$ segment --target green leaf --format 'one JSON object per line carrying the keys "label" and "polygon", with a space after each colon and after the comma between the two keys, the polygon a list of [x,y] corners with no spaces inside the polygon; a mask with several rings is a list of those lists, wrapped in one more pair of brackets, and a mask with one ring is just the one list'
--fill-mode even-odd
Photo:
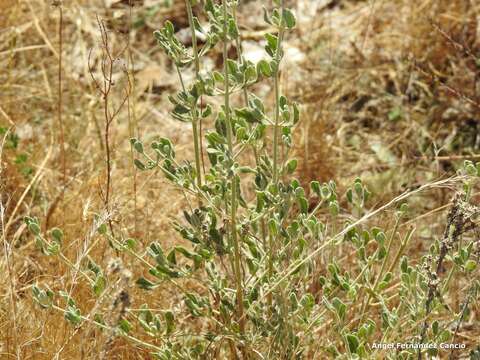
{"label": "green leaf", "polygon": [[163,264],[159,264],[156,268],[153,268],[148,271],[153,275],[157,277],[158,277],[162,276],[159,274],[162,274],[172,278],[178,278],[182,275],[178,272],[179,271],[173,270],[168,266]]}
{"label": "green leaf", "polygon": [[295,27],[296,25],[296,20],[294,15],[291,10],[287,9],[284,9],[283,12],[283,19],[288,29],[291,29]]}
{"label": "green leaf", "polygon": [[238,37],[239,36],[238,29],[236,23],[234,19],[229,19],[228,24],[228,33],[231,39],[234,39]]}
{"label": "green leaf", "polygon": [[278,225],[276,220],[272,218],[272,219],[269,220],[268,224],[270,232],[270,233],[272,236],[276,236],[278,233]]}
{"label": "green leaf", "polygon": [[150,290],[156,287],[157,285],[152,282],[148,280],[143,277],[140,277],[136,282],[137,285],[142,289],[146,290]]}
{"label": "green leaf", "polygon": [[58,243],[61,243],[63,238],[63,233],[60,229],[56,228],[53,228],[50,233],[54,240],[55,241]]}
{"label": "green leaf", "polygon": [[279,98],[279,105],[281,109],[282,109],[286,108],[287,104],[287,98],[285,96],[281,95]]}
{"label": "green leaf", "polygon": [[335,297],[332,301],[332,304],[340,320],[343,321],[345,318],[346,310],[346,306],[339,298]]}
{"label": "green leaf", "polygon": [[349,203],[353,203],[353,194],[352,189],[348,189],[346,193],[347,200]]}
{"label": "green leaf", "polygon": [[190,109],[185,106],[181,104],[177,104],[174,108],[173,113],[181,115],[188,114],[190,111]]}
{"label": "green leaf", "polygon": [[378,250],[377,259],[380,260],[384,259],[387,254],[387,252],[386,248],[382,245],[381,244]]}
{"label": "green leaf", "polygon": [[354,189],[357,196],[361,197],[363,194],[363,187],[360,179],[357,178],[354,183]]}
{"label": "green leaf", "polygon": [[212,108],[210,104],[207,104],[206,108],[202,111],[202,118],[206,118],[212,114]]}
{"label": "green leaf", "polygon": [[306,312],[310,312],[313,308],[315,305],[315,299],[312,294],[308,293],[301,297],[300,303]]}
{"label": "green leaf", "polygon": [[245,174],[249,173],[254,174],[256,173],[255,169],[252,168],[248,166],[242,166],[238,168],[238,172],[242,174]]}
{"label": "green leaf", "polygon": [[389,121],[395,122],[396,121],[400,120],[402,116],[402,111],[400,107],[395,107],[388,113],[388,117]]}
{"label": "green leaf", "polygon": [[267,40],[267,44],[273,49],[276,49],[277,47],[278,41],[278,37],[275,35],[268,33],[265,34],[265,39]]}
{"label": "green leaf", "polygon": [[166,323],[166,334],[168,335],[172,333],[174,331],[175,327],[175,322],[174,315],[172,311],[166,311],[164,314],[165,319]]}
{"label": "green leaf", "polygon": [[32,292],[34,300],[43,308],[48,308],[52,307],[54,294],[47,286],[45,290],[41,289],[35,285],[33,285],[32,288]]}
{"label": "green leaf", "polygon": [[119,328],[123,333],[128,334],[132,328],[132,327],[131,323],[127,320],[125,319],[121,319],[119,322],[118,326]]}
{"label": "green leaf", "polygon": [[214,71],[212,74],[214,79],[216,82],[220,82],[222,83],[224,82],[224,78],[223,74],[217,71]]}
{"label": "green leaf", "polygon": [[253,65],[249,65],[244,71],[245,81],[247,83],[253,81],[255,81],[257,77],[257,72],[254,66]]}
{"label": "green leaf", "polygon": [[175,265],[177,263],[176,258],[175,252],[175,248],[173,249],[168,253],[167,258],[167,259],[170,263]]}
{"label": "green leaf", "polygon": [[273,57],[275,53],[277,50],[278,41],[278,37],[272,34],[268,33],[264,35],[267,42],[267,44],[265,47],[266,50],[269,55]]}
{"label": "green leaf", "polygon": [[30,222],[28,225],[28,229],[35,235],[40,235],[41,230],[39,224],[35,222]]}
{"label": "green leaf", "polygon": [[329,204],[329,208],[331,215],[336,216],[339,214],[339,205],[337,201],[331,201]]}
{"label": "green leaf", "polygon": [[408,258],[405,256],[403,256],[401,260],[401,269],[402,273],[407,273],[408,269]]}
{"label": "green leaf", "polygon": [[102,223],[98,228],[98,230],[97,230],[99,234],[103,235],[107,233],[107,225],[104,223]]}
{"label": "green leaf", "polygon": [[357,350],[360,344],[359,340],[357,336],[353,334],[348,334],[347,336],[346,334],[347,343],[350,353],[355,354],[357,353]]}
{"label": "green leaf", "polygon": [[195,254],[191,252],[182,246],[176,246],[175,249],[177,251],[181,254],[185,256],[186,258],[191,259],[193,258]]}
{"label": "green leaf", "polygon": [[381,245],[383,246],[386,240],[386,236],[384,232],[383,231],[379,231],[375,236],[375,240]]}
{"label": "green leaf", "polygon": [[297,102],[292,104],[293,110],[293,123],[294,125],[297,124],[300,118],[300,114]]}
{"label": "green leaf", "polygon": [[235,74],[239,72],[238,66],[237,62],[232,60],[233,59],[227,59],[227,63],[228,71],[230,74]]}
{"label": "green leaf", "polygon": [[297,166],[298,163],[296,159],[291,159],[286,165],[288,174],[294,174],[292,173],[296,170]]}
{"label": "green leaf", "polygon": [[194,294],[188,293],[185,296],[184,301],[189,310],[192,315],[193,316],[197,317],[202,315],[201,308],[201,306],[198,299]]}
{"label": "green leaf", "polygon": [[261,74],[262,76],[267,77],[271,77],[272,75],[272,70],[269,64],[266,60],[262,60],[258,62],[257,67],[257,72]]}
{"label": "green leaf", "polygon": [[100,296],[104,290],[106,286],[106,280],[104,276],[103,275],[99,275],[95,280],[95,282],[93,286],[93,290],[96,296]]}
{"label": "green leaf", "polygon": [[60,251],[60,245],[58,242],[54,242],[50,244],[49,244],[45,250],[45,254],[48,255],[57,255]]}
{"label": "green leaf", "polygon": [[132,238],[129,238],[125,240],[124,245],[125,248],[130,250],[134,250],[136,246],[136,240]]}
{"label": "green leaf", "polygon": [[135,166],[140,170],[142,171],[146,170],[146,166],[138,159],[135,159],[134,162]]}
{"label": "green leaf", "polygon": [[471,272],[475,270],[477,266],[476,262],[473,260],[468,260],[465,264],[465,269],[467,272]]}
{"label": "green leaf", "polygon": [[88,257],[87,268],[87,269],[91,271],[97,276],[101,274],[101,269],[91,257]]}
{"label": "green leaf", "polygon": [[171,35],[173,35],[175,31],[174,28],[174,27],[171,21],[167,20],[165,23],[165,30]]}
{"label": "green leaf", "polygon": [[313,181],[310,183],[310,187],[313,192],[318,196],[320,196],[320,183],[317,181]]}
{"label": "green leaf", "polygon": [[330,188],[327,184],[324,184],[321,188],[321,197],[326,200],[326,199],[330,199],[332,195],[332,192]]}
{"label": "green leaf", "polygon": [[211,145],[218,144],[224,144],[226,143],[226,139],[216,132],[211,132],[206,135],[206,138]]}
{"label": "green leaf", "polygon": [[466,172],[469,176],[477,176],[477,169],[475,165],[470,161],[466,160],[464,163],[464,168]]}
{"label": "green leaf", "polygon": [[80,324],[82,320],[82,317],[79,309],[73,306],[68,306],[66,311],[65,314],[65,319],[75,326]]}
{"label": "green leaf", "polygon": [[303,214],[307,214],[308,212],[308,202],[306,198],[305,197],[301,197],[297,199],[300,207],[300,209]]}
{"label": "green leaf", "polygon": [[136,141],[133,146],[134,146],[134,148],[138,153],[142,154],[144,153],[144,149],[143,145],[140,141]]}

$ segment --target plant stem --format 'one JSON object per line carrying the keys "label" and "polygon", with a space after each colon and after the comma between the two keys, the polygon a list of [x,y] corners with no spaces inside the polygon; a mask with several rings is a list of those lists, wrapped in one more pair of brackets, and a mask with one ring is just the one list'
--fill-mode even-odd
{"label": "plant stem", "polygon": [[[105,124],[104,129],[104,138],[106,154],[106,184],[104,204],[106,213],[110,215],[110,198],[112,190],[112,174],[110,134],[110,125],[120,110],[122,105],[111,115],[109,109],[110,105],[109,98],[113,84],[112,80],[114,59],[110,51],[108,33],[103,21],[97,15],[97,20],[102,42],[102,53],[101,68],[103,80],[103,89],[96,81],[91,71],[91,75],[96,85],[100,90],[103,100],[104,120]],[[111,217],[109,217],[108,222],[110,230],[113,236],[114,232]]]}
{"label": "plant stem", "polygon": [[[111,119],[108,112],[109,104],[108,92],[106,91],[107,94],[104,97],[104,106],[105,128],[104,137],[106,152],[106,163],[107,167],[106,172],[107,179],[106,188],[105,207],[107,214],[110,214],[110,202],[111,180],[111,159],[110,136],[110,131]],[[113,228],[111,218],[109,218],[109,227],[113,235]],[[111,79],[112,75],[112,64],[110,64],[109,79]],[[112,80],[108,80],[109,82]]]}
{"label": "plant stem", "polygon": [[63,60],[62,56],[63,46],[63,12],[62,5],[60,2],[58,6],[59,12],[59,27],[58,29],[59,41],[58,84],[58,108],[57,110],[58,122],[60,133],[60,145],[62,173],[62,180],[61,201],[63,214],[62,215],[63,227],[65,224],[65,209],[64,198],[66,183],[66,165],[65,144],[64,125],[62,115],[63,99],[62,78]]}
{"label": "plant stem", "polygon": [[441,294],[444,295],[448,290],[450,283],[451,280],[456,269],[456,265],[454,265],[450,270],[448,274],[447,278],[443,287],[441,291]]}
{"label": "plant stem", "polygon": [[279,70],[281,57],[282,47],[282,42],[284,34],[284,25],[283,18],[284,4],[284,0],[281,0],[280,7],[280,14],[281,18],[278,39],[277,47],[274,60],[275,68],[273,79],[274,81],[275,108],[274,123],[273,163],[273,179],[275,186],[278,182],[278,148],[279,146],[278,131],[280,112],[280,106],[279,102],[280,98],[279,83]]}
{"label": "plant stem", "polygon": [[403,254],[405,249],[409,243],[415,230],[415,227],[411,227],[408,231],[402,242],[394,260],[391,264],[388,270],[388,272],[392,272],[397,265],[400,258]]}
{"label": "plant stem", "polygon": [[385,270],[386,266],[391,250],[393,243],[393,239],[394,239],[398,229],[401,218],[401,216],[399,216],[396,220],[396,222],[393,230],[389,238],[386,254],[381,266],[381,268],[378,274],[374,284],[374,290],[376,290]]}
{"label": "plant stem", "polygon": [[190,0],[185,0],[186,5],[187,9],[188,20],[192,38],[192,43],[194,59],[195,67],[195,74],[198,75],[200,70],[198,51],[197,41],[195,29],[193,21],[193,13],[191,4]]}
{"label": "plant stem", "polygon": [[[243,334],[245,329],[244,309],[243,300],[242,277],[240,263],[240,249],[237,235],[236,222],[237,200],[237,184],[235,174],[232,174],[231,187],[231,215],[230,213],[231,221],[230,228],[232,241],[234,249],[234,271],[236,279],[237,310],[238,314],[240,333]],[[226,119],[227,135],[228,149],[233,161],[233,134],[230,113],[230,93],[228,77],[228,68],[227,63],[228,57],[227,44],[228,46],[227,23],[227,0],[223,0],[223,59],[225,84],[224,99],[225,115]]]}
{"label": "plant stem", "polygon": [[[397,217],[392,233],[389,238],[386,253],[382,263],[381,268],[375,280],[373,287],[373,291],[376,292],[377,289],[386,267],[387,262],[390,254],[393,243],[393,239],[394,239],[398,229],[401,218],[401,215]],[[362,309],[359,323],[359,327],[363,321],[371,299],[372,295],[369,293]]]}
{"label": "plant stem", "polygon": [[[129,0],[128,26],[127,43],[127,69],[128,91],[129,94],[135,94],[134,60],[131,45],[130,34],[131,36],[132,18],[132,14],[133,0]],[[139,236],[138,229],[138,217],[137,194],[137,168],[134,164],[134,153],[133,144],[130,147],[130,153],[132,168],[132,188],[133,196],[134,228],[134,235],[135,237]],[[127,111],[129,134],[129,138],[138,137],[138,132],[135,108],[135,95],[131,99],[128,95],[127,104]]]}
{"label": "plant stem", "polygon": [[[198,130],[198,122],[197,103],[193,104],[192,119],[192,127],[194,144],[195,158],[195,163],[197,175],[197,184],[200,188],[202,184],[201,169],[201,163],[200,140]],[[192,44],[194,60],[195,68],[195,79],[198,79],[199,75],[200,68],[196,34],[193,19],[193,13],[191,4],[190,0],[185,0],[186,6],[187,8],[188,20],[192,38]]]}
{"label": "plant stem", "polygon": [[[125,333],[121,333],[121,336],[127,339],[128,339],[136,344],[145,348],[157,351],[161,351],[163,349],[152,344],[144,341],[134,337]],[[86,322],[93,323],[100,328],[104,329],[105,330],[109,330],[113,332],[115,330],[114,328],[109,326],[93,320],[86,316],[82,315],[80,315],[81,319]],[[61,307],[58,306],[53,304],[51,307],[56,310],[61,312],[66,313],[66,310]]]}
{"label": "plant stem", "polygon": [[[274,85],[275,106],[274,123],[273,157],[273,181],[274,185],[278,185],[278,151],[279,143],[278,136],[279,138],[278,130],[280,113],[280,109],[279,70],[282,48],[282,43],[284,31],[283,17],[282,16],[284,8],[284,1],[281,0],[280,11],[281,16],[277,47],[274,60],[275,68],[273,77]],[[269,280],[273,275],[273,262],[275,257],[274,248],[274,240],[271,233],[269,236],[269,243],[268,274]],[[267,301],[270,306],[272,303],[272,294],[270,293],[267,297]]]}
{"label": "plant stem", "polygon": [[[194,105],[192,113],[192,129],[194,141],[195,163],[196,170],[197,174],[197,184],[200,190],[201,185],[201,181],[200,154],[198,137],[198,128],[197,124],[198,120],[196,116],[197,111],[196,109],[196,105]],[[186,89],[180,69],[178,65],[176,65],[176,68],[182,88],[182,89],[186,94]]]}
{"label": "plant stem", "polygon": [[[274,249],[274,235],[273,235],[271,230],[269,228],[268,235],[268,263],[267,270],[269,282],[272,279],[273,273]],[[271,311],[270,306],[271,308],[273,297],[273,293],[269,293],[267,296],[267,302],[269,307],[269,311]],[[262,220],[264,220],[263,217]]]}
{"label": "plant stem", "polygon": [[[241,40],[240,35],[238,35],[235,40],[235,42],[237,53],[238,59],[241,67],[243,65],[244,61],[243,57]],[[248,92],[246,86],[244,86],[242,90],[243,90],[243,96],[245,104],[245,106],[248,106]],[[236,9],[237,11],[237,6],[235,3],[232,8],[232,14],[236,23],[237,23],[237,14]]]}

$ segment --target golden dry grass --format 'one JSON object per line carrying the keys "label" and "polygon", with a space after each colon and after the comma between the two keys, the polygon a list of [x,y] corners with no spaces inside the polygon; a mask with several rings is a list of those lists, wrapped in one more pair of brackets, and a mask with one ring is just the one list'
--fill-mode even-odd
{"label": "golden dry grass", "polygon": [[[63,182],[59,124],[57,120],[58,92],[58,42],[59,9],[42,0],[12,3],[2,11],[1,56],[1,124],[19,138],[17,147],[9,146],[9,136],[7,132],[2,155],[2,219],[4,226],[3,239],[6,252],[1,260],[2,277],[1,336],[1,357],[47,359],[56,358],[95,358],[104,350],[110,358],[142,358],[145,352],[123,341],[110,343],[111,334],[101,333],[89,326],[71,330],[65,322],[61,313],[38,311],[31,301],[30,286],[34,283],[48,283],[54,289],[69,289],[83,310],[112,307],[118,292],[125,288],[134,300],[136,291],[131,282],[144,270],[127,258],[122,268],[137,269],[134,273],[111,284],[109,294],[95,304],[89,303],[90,291],[77,284],[78,275],[69,268],[39,254],[22,221],[24,215],[33,214],[41,219],[44,226],[61,226],[65,231],[65,255],[79,265],[88,253],[93,259],[102,259],[103,267],[114,260],[111,250],[94,232],[94,215],[106,216],[103,206],[105,175],[105,146],[101,134],[103,123],[101,98],[92,83],[88,68],[88,57],[91,50],[91,64],[98,62],[100,37],[95,15],[108,20],[110,42],[116,51],[126,45],[127,39],[121,28],[130,15],[126,8],[105,7],[102,2],[84,1],[64,4],[62,110],[65,131],[66,183]],[[166,244],[173,242],[173,233],[166,224],[181,208],[182,200],[159,176],[136,175],[134,191],[133,169],[128,143],[132,133],[141,133],[145,138],[161,132],[184,144],[187,154],[189,137],[181,126],[170,120],[164,107],[165,89],[176,85],[170,81],[170,75],[154,46],[150,30],[179,11],[177,7],[171,9],[160,7],[154,23],[130,36],[137,41],[131,48],[135,58],[136,91],[130,102],[130,117],[125,106],[113,127],[112,207],[117,227],[146,244],[154,239]],[[116,83],[112,100],[115,107],[126,80],[124,58],[115,65],[114,76]],[[27,163],[32,172],[26,175],[22,174],[22,165],[16,164],[19,154],[28,154]],[[160,298],[152,300],[152,307],[161,307],[164,301]],[[131,13],[132,18],[145,11],[136,8]],[[43,167],[38,166],[48,153],[50,158]],[[170,298],[175,295],[167,288],[163,295]],[[132,300],[131,307],[138,305]]]}

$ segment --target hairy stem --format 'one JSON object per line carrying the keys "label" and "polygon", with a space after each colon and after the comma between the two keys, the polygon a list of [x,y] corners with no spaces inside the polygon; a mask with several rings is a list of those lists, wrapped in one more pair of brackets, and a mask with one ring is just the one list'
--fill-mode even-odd
{"label": "hairy stem", "polygon": [[[274,120],[273,159],[273,181],[274,185],[278,185],[279,176],[278,172],[278,160],[279,136],[278,132],[280,112],[280,107],[279,70],[281,58],[282,47],[282,43],[284,32],[284,21],[281,17],[280,24],[277,47],[274,60],[275,68],[273,79],[275,101]],[[275,257],[274,248],[275,241],[270,234],[269,239],[269,248],[268,271],[268,275],[270,279],[273,275],[273,262]],[[280,14],[282,15],[284,10],[284,0],[281,0],[280,7]],[[267,299],[270,306],[272,302],[272,294],[268,294]]]}
{"label": "hairy stem", "polygon": [[[198,128],[199,122],[197,110],[197,103],[195,102],[192,113],[192,127],[194,144],[195,158],[195,163],[197,175],[197,184],[200,188],[202,184],[201,163],[200,138]],[[200,68],[198,51],[196,34],[194,25],[193,20],[193,13],[191,4],[190,0],[185,0],[186,6],[187,8],[188,20],[192,38],[192,44],[194,60],[195,68],[195,78],[198,79],[199,75]]]}
{"label": "hairy stem", "polygon": [[[281,58],[282,48],[282,43],[285,29],[284,24],[283,17],[281,18],[279,31],[277,47],[274,61],[275,65],[275,69],[273,77],[274,85],[275,106],[274,123],[274,129],[273,152],[273,178],[274,184],[277,184],[279,175],[278,172],[278,158],[279,136],[278,132],[280,112],[280,103],[279,105],[280,98],[279,81],[280,83],[279,75],[279,71]],[[283,14],[284,8],[284,0],[281,0],[280,7],[280,14]]]}
{"label": "hairy stem", "polygon": [[[239,34],[235,39],[235,43],[237,52],[238,59],[241,66],[244,62],[243,57],[241,39]],[[249,105],[248,104],[248,92],[246,86],[244,86],[242,90],[243,91],[243,95],[245,106]],[[236,9],[237,11],[237,6],[233,4],[232,13],[232,14],[234,18],[236,23],[237,23],[237,14]]]}
{"label": "hairy stem", "polygon": [[[231,174],[231,204],[230,209],[231,225],[230,223],[231,238],[234,249],[234,264],[233,264],[236,281],[237,309],[240,331],[243,335],[245,328],[244,310],[243,299],[242,278],[240,262],[240,258],[241,256],[237,233],[236,224],[237,200],[237,184],[235,174]],[[223,0],[223,15],[224,19],[223,24],[223,59],[225,84],[224,101],[225,112],[227,132],[227,139],[229,152],[233,161],[233,134],[230,113],[230,93],[228,77],[228,68],[227,64],[228,56],[228,49],[227,18],[228,14],[227,7],[227,0]]]}

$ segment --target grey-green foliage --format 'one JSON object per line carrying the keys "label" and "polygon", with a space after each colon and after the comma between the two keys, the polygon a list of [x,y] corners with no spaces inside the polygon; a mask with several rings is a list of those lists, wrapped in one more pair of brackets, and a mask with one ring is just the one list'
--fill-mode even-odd
{"label": "grey-green foliage", "polygon": [[[298,106],[280,94],[276,100],[274,110],[268,111],[265,102],[250,91],[251,84],[278,76],[282,54],[283,31],[295,27],[295,19],[292,12],[280,4],[271,13],[265,12],[265,20],[280,32],[265,35],[266,44],[265,49],[270,58],[255,65],[241,58],[227,59],[224,72],[216,71],[198,76],[192,84],[170,99],[173,105],[172,117],[182,121],[192,121],[195,117],[208,118],[213,111],[215,118],[214,127],[205,136],[210,166],[201,187],[195,186],[198,175],[191,163],[178,163],[169,141],[165,138],[151,145],[153,155],[146,155],[139,139],[131,139],[142,160],[140,169],[160,167],[169,180],[199,197],[201,205],[190,211],[184,211],[184,221],[176,221],[173,226],[183,238],[192,244],[191,251],[179,246],[171,250],[170,256],[165,256],[157,243],[148,250],[158,265],[148,271],[152,277],[138,281],[143,288],[152,289],[166,278],[188,277],[200,271],[205,272],[209,297],[185,293],[185,306],[193,317],[216,318],[234,339],[235,346],[246,356],[254,356],[250,346],[238,346],[242,342],[257,342],[258,335],[271,341],[254,345],[274,357],[300,357],[305,350],[302,343],[308,336],[299,334],[319,320],[312,317],[316,304],[313,295],[305,291],[306,280],[312,273],[312,262],[299,266],[283,283],[281,290],[267,290],[279,279],[278,274],[306,255],[313,242],[325,237],[326,225],[314,214],[324,208],[328,208],[334,218],[339,212],[335,183],[320,185],[317,181],[311,184],[313,198],[309,199],[299,181],[287,179],[296,169],[296,160],[284,161],[278,170],[267,149],[267,127],[279,127],[282,141],[275,146],[289,149],[292,145],[291,131],[300,118]],[[207,43],[207,47],[218,40],[235,41],[239,35],[232,9],[238,4],[229,1],[227,15],[223,6],[207,1],[205,8],[210,24],[207,38],[216,40]],[[240,261],[244,265],[241,277],[241,290],[244,296],[242,304],[238,304],[238,294],[233,291],[238,285],[220,265],[223,259],[238,256],[234,251],[228,215],[233,199],[245,210],[237,213],[236,224],[241,246]],[[156,32],[158,42],[178,67],[193,62],[194,57],[175,38],[171,23],[167,23],[165,28]],[[239,90],[246,91],[247,102],[233,106],[231,100],[214,112],[209,106],[203,114],[196,109],[198,98],[218,95],[229,96]],[[256,157],[254,164],[240,162],[240,151],[233,153],[229,137],[229,127],[233,133],[234,148],[253,148]],[[210,334],[203,345],[205,349],[221,346],[219,335]],[[360,182],[356,182],[355,196],[361,198],[356,206],[363,206],[367,194]],[[332,306],[341,312],[340,317],[345,318],[346,305],[335,297]],[[238,306],[245,307],[247,326],[241,329]],[[346,335],[353,352],[358,350],[359,344],[355,345],[355,334]],[[312,212],[308,207],[312,201],[319,202]],[[243,195],[247,189],[256,196],[247,198]],[[344,287],[349,287],[348,278],[342,282]],[[277,121],[268,113],[278,113]],[[174,254],[182,255],[183,259],[179,262]],[[171,345],[164,354],[173,352]],[[360,183],[362,193],[357,189]]]}

